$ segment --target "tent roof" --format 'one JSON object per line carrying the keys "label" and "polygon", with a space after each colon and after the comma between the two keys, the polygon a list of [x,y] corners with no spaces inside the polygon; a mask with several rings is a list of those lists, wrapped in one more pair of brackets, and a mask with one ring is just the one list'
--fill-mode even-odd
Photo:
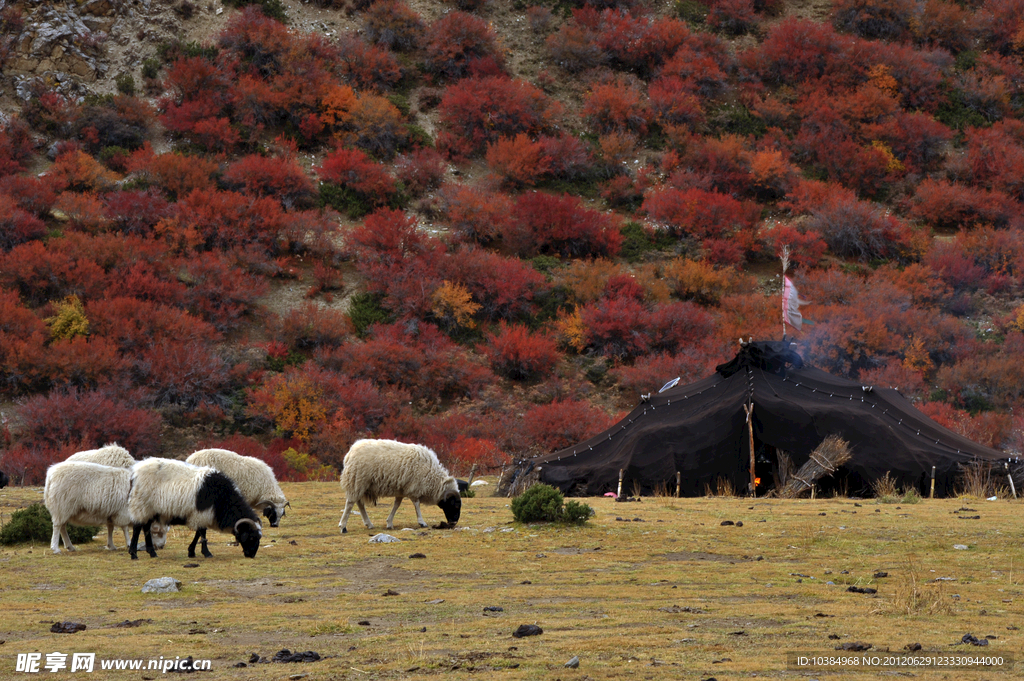
{"label": "tent roof", "polygon": [[932,466],[936,467],[936,493],[950,494],[961,464],[974,460],[998,461],[1006,455],[962,437],[932,421],[895,390],[862,385],[807,366],[789,344],[778,342],[747,343],[732,361],[718,366],[712,376],[691,384],[663,389],[660,393],[649,395],[624,419],[602,433],[577,445],[531,460],[540,469],[540,479],[567,492],[592,495],[616,490],[620,468],[626,470],[624,490],[635,481],[648,489],[662,483],[674,489],[677,471],[682,474],[681,492],[686,495],[700,495],[721,476],[731,481],[736,489],[746,489],[749,480],[750,450],[744,405],[752,401],[755,448],[771,447],[788,452],[796,466],[800,466],[827,435],[838,434],[849,442],[854,457],[839,471],[846,477],[850,493],[868,488],[872,481],[890,472],[899,485],[913,485],[925,491]]}

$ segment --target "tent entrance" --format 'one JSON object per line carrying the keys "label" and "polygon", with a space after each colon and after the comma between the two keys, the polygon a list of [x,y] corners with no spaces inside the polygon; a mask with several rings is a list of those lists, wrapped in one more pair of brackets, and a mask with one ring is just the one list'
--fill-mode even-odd
{"label": "tent entrance", "polygon": [[759,441],[755,434],[755,471],[756,493],[757,497],[765,496],[774,490],[781,489],[785,482],[795,469],[792,467],[791,460],[787,454],[773,446]]}

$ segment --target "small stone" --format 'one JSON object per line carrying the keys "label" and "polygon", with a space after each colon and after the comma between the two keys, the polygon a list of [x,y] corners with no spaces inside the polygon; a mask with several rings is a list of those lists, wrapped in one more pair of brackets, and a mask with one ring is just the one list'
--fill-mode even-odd
{"label": "small stone", "polygon": [[960,544],[956,544],[952,547],[956,550],[968,550],[969,547],[966,545]]}
{"label": "small stone", "polygon": [[380,533],[375,535],[369,539],[369,543],[396,543],[401,541],[401,540],[391,535],[384,533]]}
{"label": "small stone", "polygon": [[483,609],[484,612],[503,612],[503,607],[499,606],[485,606]]}
{"label": "small stone", "polygon": [[71,634],[83,631],[88,627],[85,624],[67,621],[59,622],[53,624],[50,629],[51,633],[60,633]]}
{"label": "small stone", "polygon": [[568,668],[572,668],[574,669],[579,667],[579,656],[573,656],[570,660],[565,663],[564,667]]}
{"label": "small stone", "polygon": [[410,559],[424,559],[426,558],[425,554],[416,552],[418,553],[414,553],[409,556]]}
{"label": "small stone", "polygon": [[169,577],[162,577],[147,581],[142,588],[142,593],[174,593],[180,591],[181,583],[179,580]]}
{"label": "small stone", "polygon": [[720,523],[721,526],[731,526],[735,525],[734,521],[726,520]]}

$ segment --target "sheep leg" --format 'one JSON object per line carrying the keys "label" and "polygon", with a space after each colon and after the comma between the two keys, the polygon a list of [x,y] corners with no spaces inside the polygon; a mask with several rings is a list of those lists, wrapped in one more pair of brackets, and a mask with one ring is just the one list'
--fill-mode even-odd
{"label": "sheep leg", "polygon": [[374,527],[373,523],[370,520],[365,507],[364,503],[361,499],[357,501],[357,505],[365,525],[369,529],[373,529]]}
{"label": "sheep leg", "polygon": [[113,537],[113,523],[110,521],[107,522],[108,538],[106,548],[108,550],[115,550],[115,548],[112,537]]}
{"label": "sheep leg", "polygon": [[346,505],[338,525],[341,527],[341,533],[343,534],[347,533],[347,522],[352,509],[354,505],[354,502],[346,499]]}
{"label": "sheep leg", "polygon": [[123,532],[125,541],[126,547],[128,546],[130,542],[130,538],[128,530],[128,526],[122,526],[121,528]]}
{"label": "sheep leg", "polygon": [[201,535],[201,552],[204,557],[209,558],[214,555],[209,551],[207,543],[207,532],[206,528],[200,529]]}
{"label": "sheep leg", "polygon": [[62,526],[57,523],[58,522],[53,522],[53,530],[51,542],[51,549],[54,554],[60,554],[61,552],[59,547],[60,533]]}
{"label": "sheep leg", "polygon": [[128,544],[128,550],[131,560],[137,560],[137,550],[139,534],[143,526],[139,524],[135,524],[133,527],[133,533],[130,541]]}
{"label": "sheep leg", "polygon": [[201,535],[201,530],[196,530],[194,537],[188,548],[188,558],[195,558],[195,549],[197,544],[200,539]]}
{"label": "sheep leg", "polygon": [[77,551],[76,547],[71,543],[68,533],[67,528],[67,521],[60,526],[60,535],[64,543],[66,550],[71,551]]}
{"label": "sheep leg", "polygon": [[411,499],[415,509],[418,522],[420,527],[424,528],[427,527],[427,523],[424,520],[421,513],[420,504],[419,500],[415,499]]}
{"label": "sheep leg", "polygon": [[143,528],[145,541],[145,547],[148,554],[154,558],[157,556],[153,543],[151,531],[152,519],[149,522],[145,524]]}
{"label": "sheep leg", "polygon": [[397,496],[394,504],[390,514],[387,519],[386,524],[386,529],[394,529],[393,520],[400,505],[403,499],[403,496]]}

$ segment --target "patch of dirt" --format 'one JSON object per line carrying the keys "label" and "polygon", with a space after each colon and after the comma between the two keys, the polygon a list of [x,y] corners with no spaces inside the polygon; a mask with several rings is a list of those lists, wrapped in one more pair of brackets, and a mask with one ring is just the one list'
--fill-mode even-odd
{"label": "patch of dirt", "polygon": [[752,562],[754,559],[748,556],[733,556],[701,552],[674,552],[663,554],[664,558],[671,561],[723,562],[732,564],[739,562]]}

